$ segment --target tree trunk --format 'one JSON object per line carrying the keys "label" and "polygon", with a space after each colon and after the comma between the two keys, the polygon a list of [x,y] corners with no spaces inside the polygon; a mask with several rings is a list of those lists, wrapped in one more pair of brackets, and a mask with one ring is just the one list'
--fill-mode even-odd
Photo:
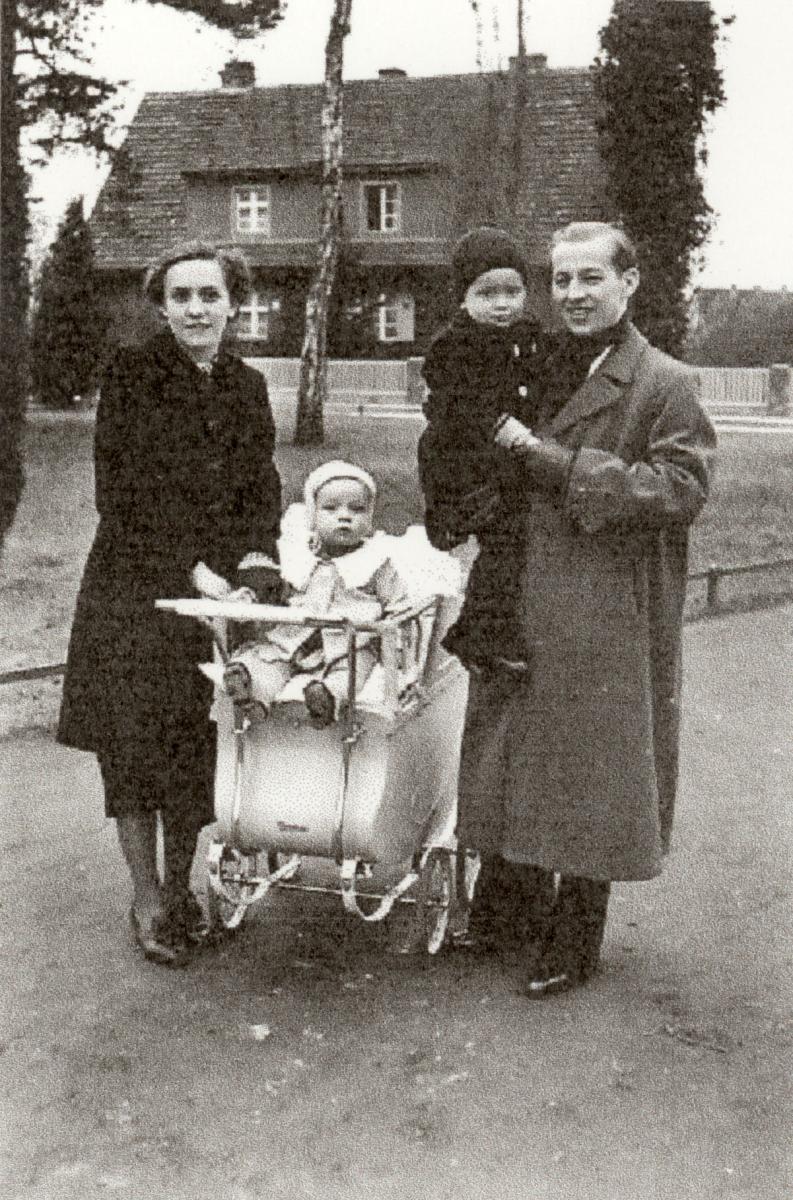
{"label": "tree trunk", "polygon": [[518,205],[524,186],[524,143],[528,85],[525,34],[525,17],[523,0],[517,0],[517,52],[514,77],[514,114],[511,161],[509,172],[509,181],[505,190],[510,221],[515,224],[519,218]]}
{"label": "tree trunk", "polygon": [[323,409],[327,394],[327,329],[329,305],[337,268],[342,218],[342,171],[343,95],[343,43],[349,29],[352,0],[335,0],[326,47],[324,94],[322,112],[322,141],[323,163],[321,224],[317,272],[307,295],[304,339],[302,348],[295,435],[297,445],[321,444],[323,440]]}
{"label": "tree trunk", "polygon": [[16,0],[2,0],[0,124],[1,128],[0,145],[0,546],[13,521],[23,486],[21,445],[26,387],[26,321],[27,299],[26,240],[27,229],[26,180],[21,161],[20,142],[20,119],[15,72]]}

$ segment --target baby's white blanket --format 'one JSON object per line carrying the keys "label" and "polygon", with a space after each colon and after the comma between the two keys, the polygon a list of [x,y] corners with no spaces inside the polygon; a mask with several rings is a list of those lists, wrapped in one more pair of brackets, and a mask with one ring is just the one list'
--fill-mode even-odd
{"label": "baby's white blanket", "polygon": [[[385,560],[390,560],[408,591],[411,601],[416,603],[436,595],[459,595],[461,588],[461,567],[454,557],[431,546],[422,525],[413,525],[401,537],[377,531],[359,548],[332,560],[345,585],[350,588],[364,587]],[[287,582],[299,591],[303,591],[319,560],[311,547],[311,537],[304,504],[292,504],[282,518],[278,548],[282,576]]]}

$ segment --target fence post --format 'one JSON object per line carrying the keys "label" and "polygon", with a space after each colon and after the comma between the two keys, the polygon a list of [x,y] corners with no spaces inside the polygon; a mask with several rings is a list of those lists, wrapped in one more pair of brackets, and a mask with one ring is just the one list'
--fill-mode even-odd
{"label": "fence post", "polygon": [[707,572],[707,578],[706,605],[708,613],[715,613],[718,609],[719,602],[718,591],[721,574],[716,564],[711,564]]}
{"label": "fence post", "polygon": [[423,404],[425,396],[424,382],[421,373],[423,358],[408,358],[406,362],[407,376],[406,398],[409,404],[419,407]]}
{"label": "fence post", "polygon": [[769,369],[769,388],[767,408],[768,415],[789,415],[791,408],[791,389],[793,370],[789,364],[772,364]]}

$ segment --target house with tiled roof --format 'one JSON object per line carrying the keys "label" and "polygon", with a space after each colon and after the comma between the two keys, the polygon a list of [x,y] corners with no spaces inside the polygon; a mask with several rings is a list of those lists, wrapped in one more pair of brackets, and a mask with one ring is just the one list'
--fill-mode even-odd
{"label": "house with tiled roof", "polygon": [[[537,306],[544,304],[544,258],[549,235],[561,222],[605,216],[603,170],[597,155],[591,80],[586,69],[549,69],[543,55],[531,55],[502,72],[414,78],[397,69],[382,70],[378,77],[344,84],[343,237],[335,306],[329,329],[329,353],[342,357],[403,357],[422,352],[430,333],[446,316],[450,249],[459,232],[490,217],[511,225],[531,261]],[[121,336],[139,328],[137,291],[146,264],[179,240],[202,238],[242,247],[254,271],[255,292],[240,317],[239,334],[253,355],[299,354],[306,289],[313,272],[317,247],[321,178],[320,85],[256,86],[252,64],[233,61],[221,72],[222,86],[211,91],[146,94],[129,129],[126,141],[100,194],[91,219],[97,267]]]}

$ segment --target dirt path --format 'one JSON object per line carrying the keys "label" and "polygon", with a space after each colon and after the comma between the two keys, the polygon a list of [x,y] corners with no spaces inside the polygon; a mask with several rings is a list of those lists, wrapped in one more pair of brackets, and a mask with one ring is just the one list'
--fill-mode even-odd
{"label": "dirt path", "polygon": [[793,677],[787,668],[793,639],[793,608],[693,625],[686,630],[687,674],[683,775],[676,851],[662,880],[616,890],[607,937],[604,974],[586,990],[533,1005],[515,994],[514,981],[492,963],[472,962],[459,950],[431,960],[393,955],[386,930],[346,920],[336,899],[282,894],[260,908],[238,937],[178,974],[147,965],[136,956],[125,930],[128,888],[111,829],[102,822],[94,761],[38,739],[2,741],[2,974],[0,1196],[9,1200],[87,1200],[114,1195],[135,1200],[273,1200],[307,1198],[534,1200],[786,1200],[793,1192],[790,1079],[793,1006],[791,948],[791,809]]}

